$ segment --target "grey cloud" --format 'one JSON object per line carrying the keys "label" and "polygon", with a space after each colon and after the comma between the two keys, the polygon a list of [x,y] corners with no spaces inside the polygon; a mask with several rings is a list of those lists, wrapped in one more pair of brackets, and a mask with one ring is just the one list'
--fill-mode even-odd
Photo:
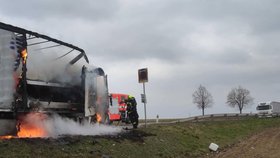
{"label": "grey cloud", "polygon": [[154,21],[151,19],[142,19],[140,15],[137,17],[131,17],[123,19],[119,19],[114,21],[110,21],[97,27],[95,31],[90,34],[85,35],[89,38],[92,38],[91,43],[87,45],[92,47],[90,48],[86,46],[88,50],[93,50],[94,55],[102,56],[111,60],[147,59],[151,58],[155,58],[164,60],[167,62],[180,62],[183,56],[189,53],[182,44],[181,40],[187,31],[183,31],[183,36],[181,30],[186,24],[182,26],[177,26],[173,23],[176,26],[170,26],[169,21],[163,21],[155,19]]}
{"label": "grey cloud", "polygon": [[[273,59],[278,58],[279,60],[280,46],[278,41],[280,40],[280,31],[279,27],[276,33],[276,31],[272,33],[260,34],[262,35],[258,36],[258,44],[255,49],[255,53],[259,55],[271,57],[273,57]],[[280,23],[279,25],[276,26],[280,26]]]}
{"label": "grey cloud", "polygon": [[[215,104],[212,111],[216,112],[220,109],[229,110],[221,107],[225,105],[225,97],[228,91],[233,87],[240,85],[250,89],[257,101],[273,98],[277,98],[279,87],[278,81],[280,72],[277,64],[280,58],[279,51],[280,23],[278,19],[280,15],[280,1],[273,0],[269,1],[257,0],[230,0],[226,1],[222,0],[146,0],[134,2],[121,0],[117,1],[53,1],[37,1],[33,0],[26,3],[18,0],[19,5],[1,0],[0,15],[14,20],[18,19],[22,22],[32,21],[30,28],[39,28],[35,31],[49,33],[62,40],[71,42],[85,49],[90,56],[99,63],[101,67],[116,67],[115,71],[131,71],[141,66],[150,66],[155,59],[171,68],[167,70],[159,66],[157,72],[169,74],[152,78],[148,84],[149,102],[155,111],[151,112],[154,116],[158,111],[159,107],[169,107],[174,104],[181,111],[186,110],[186,114],[196,108],[185,108],[192,105],[191,96],[197,85],[204,84],[213,94]],[[116,91],[120,90],[128,93],[135,90],[131,83],[135,83],[132,76],[112,72],[107,72],[109,76],[113,74],[118,75],[117,79],[110,82],[111,86],[117,85]],[[123,70],[121,66],[128,62],[131,69]],[[166,109],[160,112],[172,117]],[[14,12],[23,8],[31,8],[26,10]],[[195,40],[193,34],[197,35]],[[151,70],[150,75],[154,75]]]}
{"label": "grey cloud", "polygon": [[12,17],[16,16],[17,17],[27,18],[27,19],[31,18],[35,20],[40,21],[47,19],[45,18],[50,18],[67,19],[72,20],[77,18],[84,19],[98,20],[106,18],[112,17],[119,7],[119,5],[116,1],[112,0],[93,1],[89,0],[77,1],[59,0],[59,1],[54,0],[42,1],[35,0],[23,1],[20,0],[6,1],[1,0],[1,9],[0,13],[5,14]]}
{"label": "grey cloud", "polygon": [[165,16],[172,18],[176,17],[182,19],[194,19],[198,21],[208,22],[218,22],[222,21],[226,23],[235,23],[239,25],[238,27],[242,27],[242,25],[249,25],[253,29],[252,32],[256,34],[259,34],[267,32],[273,32],[279,30],[280,23],[278,19],[280,15],[280,1],[274,0],[269,1],[257,0],[253,1],[235,0],[230,0],[226,1],[218,0],[211,1],[203,0],[199,1],[185,0],[179,0],[175,1],[165,1],[166,3],[161,3],[161,13]]}
{"label": "grey cloud", "polygon": [[[196,25],[205,25],[214,22],[220,25],[224,25],[229,21],[233,19],[231,22],[232,26],[241,24],[241,22],[248,23],[254,19],[267,24],[265,17],[258,20],[255,15],[263,14],[264,10],[259,6],[272,6],[267,3],[257,1],[256,3],[239,1],[230,1],[222,2],[218,0],[214,1],[183,1],[185,0],[169,1],[148,1],[141,6],[133,5],[123,6],[121,1],[95,1],[69,2],[65,1],[29,1],[29,3],[17,2],[21,5],[15,5],[11,3],[2,3],[1,12],[11,16],[31,17],[37,20],[48,18],[61,19],[63,22],[72,21],[71,25],[66,27],[73,27],[72,31],[79,31],[75,36],[86,36],[87,38],[82,39],[81,43],[87,43],[84,48],[90,52],[94,52],[92,56],[101,56],[113,60],[121,60],[125,57],[127,59],[140,59],[155,58],[162,59],[166,61],[177,62],[182,62],[182,56],[197,53],[186,49],[188,42],[183,46],[181,45],[183,37],[187,36],[195,29]],[[77,25],[80,25],[81,21],[74,18],[81,18],[96,30],[75,30]],[[20,8],[32,8],[21,13],[12,11]],[[107,20],[99,26],[97,19]],[[278,13],[272,11],[268,14],[271,16]],[[251,27],[256,29],[254,22]],[[201,21],[197,24],[193,23],[195,21]],[[232,31],[230,30],[221,30],[224,31]],[[57,25],[64,25],[62,24],[54,24]]]}
{"label": "grey cloud", "polygon": [[180,44],[180,37],[172,37],[164,31],[170,31],[172,30],[159,31],[152,25],[147,24],[147,26],[141,27],[136,26],[132,26],[121,28],[110,34],[102,34],[108,37],[105,41],[98,41],[98,38],[95,42],[97,55],[99,53],[108,58],[116,60],[129,59],[139,59],[158,58],[163,60],[172,62],[173,61],[178,61],[183,54],[186,53],[184,49]]}
{"label": "grey cloud", "polygon": [[[97,54],[108,55],[108,58],[120,60],[125,56],[128,59],[134,58],[138,59],[149,58],[155,58],[162,59],[166,61],[177,62],[186,58],[182,57],[191,54],[195,54],[196,52],[188,49],[188,42],[183,47],[181,44],[184,37],[188,36],[192,31],[196,29],[197,25],[207,25],[213,23],[220,27],[220,33],[230,34],[233,30],[235,34],[242,34],[246,33],[249,37],[256,38],[262,38],[261,31],[259,35],[250,34],[260,29],[260,23],[267,24],[267,18],[276,18],[279,13],[276,7],[271,6],[268,2],[259,1],[255,2],[231,1],[222,2],[217,0],[217,1],[163,1],[160,3],[148,3],[142,7],[130,9],[124,9],[118,16],[126,15],[124,19],[120,18],[113,24],[119,27],[111,29],[115,30],[109,34],[104,34],[100,36],[107,36],[106,41],[96,41]],[[222,61],[224,59],[226,60],[221,62],[245,62],[249,57],[246,52],[241,58],[237,57],[243,54],[238,52],[235,58],[231,57],[234,55],[219,57]],[[236,48],[231,48],[230,52],[243,51],[237,43]],[[274,11],[268,11],[268,15],[263,15],[267,9],[270,9]],[[226,41],[227,37],[223,35],[224,40]],[[276,47],[278,45],[273,45],[272,49]],[[226,25],[228,29],[222,28]],[[271,19],[269,22],[276,21]],[[108,52],[114,52],[113,55]],[[251,49],[250,47],[243,50]],[[263,5],[265,9],[262,9]]]}
{"label": "grey cloud", "polygon": [[216,55],[212,56],[213,60],[214,61],[225,64],[248,64],[252,58],[252,55],[251,57],[250,52],[246,52],[246,50],[237,50],[234,49],[230,50],[225,50],[225,52],[221,54],[214,54]]}

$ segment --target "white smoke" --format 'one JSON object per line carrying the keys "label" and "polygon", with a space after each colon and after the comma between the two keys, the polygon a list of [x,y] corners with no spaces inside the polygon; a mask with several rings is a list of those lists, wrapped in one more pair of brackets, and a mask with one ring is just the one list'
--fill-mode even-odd
{"label": "white smoke", "polygon": [[36,80],[41,80],[47,82],[58,82],[70,84],[75,85],[79,85],[80,83],[81,77],[80,79],[81,74],[82,66],[88,64],[82,59],[81,59],[76,63],[74,65],[70,65],[69,63],[75,56],[70,54],[69,56],[64,56],[66,57],[56,60],[55,59],[56,55],[55,50],[49,51],[47,54],[45,49],[43,53],[38,52],[36,53],[32,52],[32,49],[30,49],[28,58],[27,63],[27,76],[29,79]]}
{"label": "white smoke", "polygon": [[48,129],[50,129],[50,136],[55,137],[62,135],[108,135],[115,134],[121,132],[122,129],[120,127],[104,125],[102,124],[91,124],[87,122],[83,122],[83,124],[81,124],[67,118],[64,118],[57,116],[53,117],[48,122]]}
{"label": "white smoke", "polygon": [[14,35],[10,32],[3,30],[0,29],[0,108],[10,108],[11,104],[13,100],[14,84],[13,74],[14,62],[16,54],[15,45],[14,47],[13,45],[14,49],[11,49],[11,42],[14,41]]}
{"label": "white smoke", "polygon": [[111,125],[95,124],[91,124],[87,121],[80,123],[68,118],[62,117],[58,115],[53,115],[42,119],[41,115],[36,115],[36,113],[30,113],[24,118],[24,122],[34,127],[36,127],[44,130],[46,134],[42,137],[53,137],[55,138],[60,136],[75,135],[81,135],[85,136],[88,135],[92,136],[99,135],[113,135],[122,132],[122,128],[120,127],[115,126]]}

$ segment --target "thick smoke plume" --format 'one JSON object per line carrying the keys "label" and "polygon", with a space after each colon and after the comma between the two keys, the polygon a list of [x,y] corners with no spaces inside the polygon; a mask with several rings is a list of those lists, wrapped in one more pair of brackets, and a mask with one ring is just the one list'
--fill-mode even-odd
{"label": "thick smoke plume", "polygon": [[79,85],[81,81],[81,74],[82,66],[84,65],[88,66],[88,65],[84,60],[83,58],[73,65],[70,65],[69,62],[76,56],[74,55],[65,56],[65,57],[58,60],[55,60],[56,54],[55,56],[55,52],[51,51],[48,53],[34,53],[30,48],[27,64],[28,71],[27,72],[27,77],[30,79],[35,80],[39,80],[47,82],[58,82],[66,84],[75,85]]}
{"label": "thick smoke plume", "polygon": [[24,129],[24,127],[29,127],[38,128],[36,129],[44,132],[42,132],[38,133],[42,135],[32,135],[32,133],[26,135],[28,136],[25,137],[53,137],[55,138],[60,136],[71,135],[88,135],[92,136],[97,135],[113,135],[118,133],[122,131],[122,127],[111,126],[100,124],[91,124],[87,121],[80,123],[68,118],[60,117],[62,116],[56,115],[49,116],[39,113],[31,113],[27,115],[26,115],[22,121],[23,123],[21,129],[22,130],[33,131],[29,129]]}

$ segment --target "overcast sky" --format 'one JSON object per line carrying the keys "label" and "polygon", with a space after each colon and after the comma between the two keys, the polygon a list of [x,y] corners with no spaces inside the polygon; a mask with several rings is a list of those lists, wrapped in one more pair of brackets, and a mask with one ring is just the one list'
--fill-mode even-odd
{"label": "overcast sky", "polygon": [[200,84],[206,87],[213,97],[214,103],[212,108],[206,109],[205,113],[237,113],[239,109],[229,107],[226,103],[226,96],[231,89],[240,85],[249,90],[255,102],[243,112],[254,112],[257,102],[276,100],[280,102],[280,71],[279,67],[280,57],[280,1],[276,0],[155,0],[82,0],[78,1],[62,0],[51,0],[45,1],[31,0],[27,1],[17,0],[4,1],[0,0],[0,21],[45,34],[76,45],[84,49],[89,56],[91,64],[102,67],[108,76],[110,92],[132,94],[137,98],[139,115],[144,118],[143,105],[140,101],[140,95],[142,91],[142,84],[138,83],[137,73],[138,69],[147,67],[149,72],[149,81],[146,85],[147,101],[147,118],[155,118],[157,114],[161,117],[169,118],[174,117],[186,117],[202,114],[192,102],[192,94]]}

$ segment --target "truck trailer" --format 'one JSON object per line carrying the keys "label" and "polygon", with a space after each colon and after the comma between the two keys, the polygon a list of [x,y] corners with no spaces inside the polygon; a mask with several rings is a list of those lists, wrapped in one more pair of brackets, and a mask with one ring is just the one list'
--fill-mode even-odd
{"label": "truck trailer", "polygon": [[56,114],[79,121],[85,120],[91,122],[101,122],[105,123],[109,121],[108,110],[109,106],[107,76],[101,67],[94,66],[89,64],[89,60],[84,50],[76,46],[48,36],[21,28],[0,22],[0,136],[7,135],[16,135],[19,129],[21,118],[26,115],[33,112],[42,113],[49,115]]}
{"label": "truck trailer", "polygon": [[280,102],[275,101],[271,101],[269,102],[262,102],[257,105],[256,109],[259,115],[267,115],[280,114]]}

